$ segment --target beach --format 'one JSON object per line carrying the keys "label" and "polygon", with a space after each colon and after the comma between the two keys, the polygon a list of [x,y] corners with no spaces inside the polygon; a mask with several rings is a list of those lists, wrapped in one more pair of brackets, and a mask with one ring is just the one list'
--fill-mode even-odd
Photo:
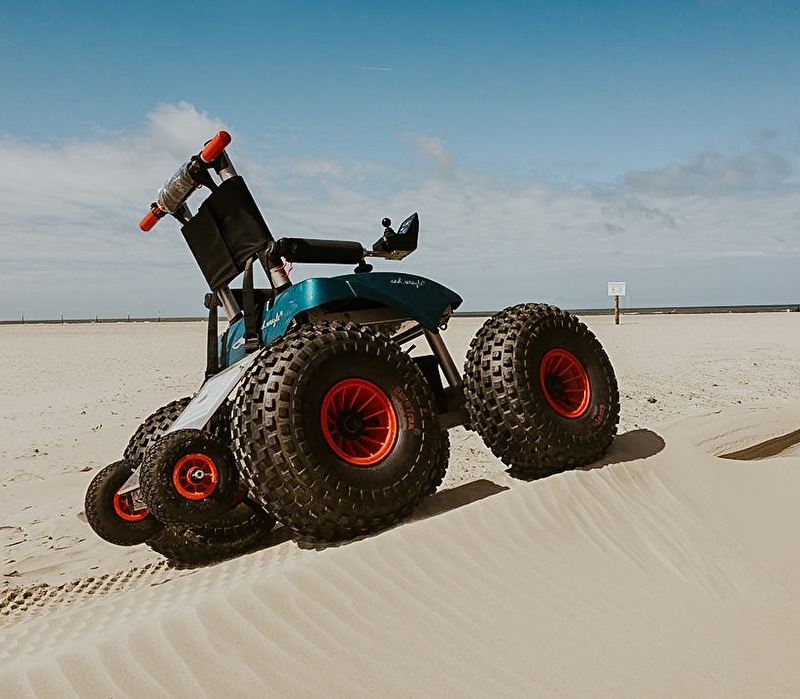
{"label": "beach", "polygon": [[[210,567],[175,568],[146,546],[118,547],[99,539],[89,527],[83,512],[85,490],[97,470],[118,459],[139,423],[160,406],[196,391],[205,376],[205,322],[144,322],[1,325],[0,330],[0,544],[0,697],[249,696],[382,696],[709,697],[796,696],[800,687],[800,548],[795,533],[800,525],[800,449],[791,433],[800,427],[800,313],[776,313],[648,314],[582,317],[606,350],[617,375],[621,407],[618,436],[607,455],[591,466],[533,481],[514,480],[473,431],[453,428],[448,473],[439,491],[399,527],[344,545],[312,550],[281,536],[260,550]],[[444,336],[458,367],[482,318],[453,317]]]}

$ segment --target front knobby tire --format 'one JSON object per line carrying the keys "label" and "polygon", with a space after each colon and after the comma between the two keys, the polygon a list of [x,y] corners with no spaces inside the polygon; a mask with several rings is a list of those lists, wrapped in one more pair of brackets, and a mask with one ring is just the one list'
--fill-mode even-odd
{"label": "front knobby tire", "polygon": [[[165,556],[174,564],[188,566],[206,565],[240,555],[256,549],[268,542],[275,525],[275,518],[249,499],[235,497],[233,507],[211,523],[192,527],[178,526],[165,527],[151,515],[150,520],[158,525],[138,535],[136,543],[143,541],[155,551]],[[191,397],[185,397],[166,404],[145,419],[131,438],[125,450],[125,459],[130,465],[131,469],[143,463],[146,452],[156,441],[164,435],[189,404]],[[228,407],[224,406],[212,418],[205,430],[226,444],[230,441]]]}
{"label": "front knobby tire", "polygon": [[163,435],[146,451],[140,474],[140,485],[142,498],[156,518],[168,525],[186,526],[207,524],[226,513],[233,507],[238,487],[238,477],[233,455],[227,446],[204,431],[187,429],[174,431]]}
{"label": "front knobby tire", "polygon": [[465,364],[464,391],[471,424],[494,454],[510,467],[513,475],[535,478],[591,463],[606,453],[616,434],[619,417],[619,393],[613,369],[604,349],[589,329],[572,314],[546,304],[522,304],[504,310],[487,320],[471,342]]}
{"label": "front knobby tire", "polygon": [[163,525],[147,510],[135,510],[130,494],[122,495],[118,492],[134,471],[134,464],[124,459],[108,465],[99,471],[90,482],[85,498],[85,514],[90,527],[104,540],[120,546],[130,546],[142,543],[161,532]]}
{"label": "front knobby tire", "polygon": [[414,361],[388,338],[371,329],[341,322],[300,327],[260,355],[239,387],[232,417],[234,448],[250,493],[298,538],[325,542],[345,540],[384,529],[408,515],[425,496],[433,493],[443,479],[449,455],[448,435],[440,429],[433,393]]}

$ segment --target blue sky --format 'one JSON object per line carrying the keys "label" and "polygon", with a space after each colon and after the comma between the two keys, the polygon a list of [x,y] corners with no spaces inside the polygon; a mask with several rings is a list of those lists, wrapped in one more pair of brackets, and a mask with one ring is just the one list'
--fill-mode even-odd
{"label": "blue sky", "polygon": [[[173,221],[165,220],[148,236],[136,227],[161,182],[220,127],[234,134],[230,152],[277,236],[339,237],[373,243],[385,214],[398,221],[416,209],[422,221],[420,249],[398,268],[437,279],[460,292],[468,309],[488,309],[522,301],[548,301],[568,308],[604,307],[608,280],[627,280],[629,306],[800,302],[800,60],[800,5],[776,0],[688,0],[673,2],[226,2],[31,2],[4,8],[0,85],[0,207],[0,272],[5,280],[0,319],[142,315],[200,315],[204,285]],[[337,268],[295,270],[294,276],[349,271]]]}

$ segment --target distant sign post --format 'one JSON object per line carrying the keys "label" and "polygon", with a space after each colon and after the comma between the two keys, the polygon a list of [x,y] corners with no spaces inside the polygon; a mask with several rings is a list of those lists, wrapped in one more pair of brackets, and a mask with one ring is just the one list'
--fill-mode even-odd
{"label": "distant sign post", "polygon": [[619,296],[626,296],[626,282],[622,281],[618,281],[614,282],[608,282],[608,296],[614,296],[614,302],[615,324],[619,325]]}

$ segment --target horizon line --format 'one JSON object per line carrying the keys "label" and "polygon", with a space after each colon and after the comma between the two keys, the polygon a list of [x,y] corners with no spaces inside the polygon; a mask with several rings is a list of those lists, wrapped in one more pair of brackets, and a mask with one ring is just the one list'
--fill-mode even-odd
{"label": "horizon line", "polygon": [[[652,306],[619,308],[620,315],[631,314],[681,314],[779,312],[800,312],[800,304],[734,304],[730,305]],[[101,317],[96,313],[95,318],[87,317],[70,318],[63,316],[56,318],[27,318],[23,315],[17,319],[0,319],[0,325],[47,324],[75,324],[106,323],[147,322],[192,322],[207,321],[207,316],[139,316]],[[602,308],[563,308],[562,310],[578,315],[614,315],[614,307]],[[504,309],[474,311],[454,311],[452,317],[489,317]]]}

